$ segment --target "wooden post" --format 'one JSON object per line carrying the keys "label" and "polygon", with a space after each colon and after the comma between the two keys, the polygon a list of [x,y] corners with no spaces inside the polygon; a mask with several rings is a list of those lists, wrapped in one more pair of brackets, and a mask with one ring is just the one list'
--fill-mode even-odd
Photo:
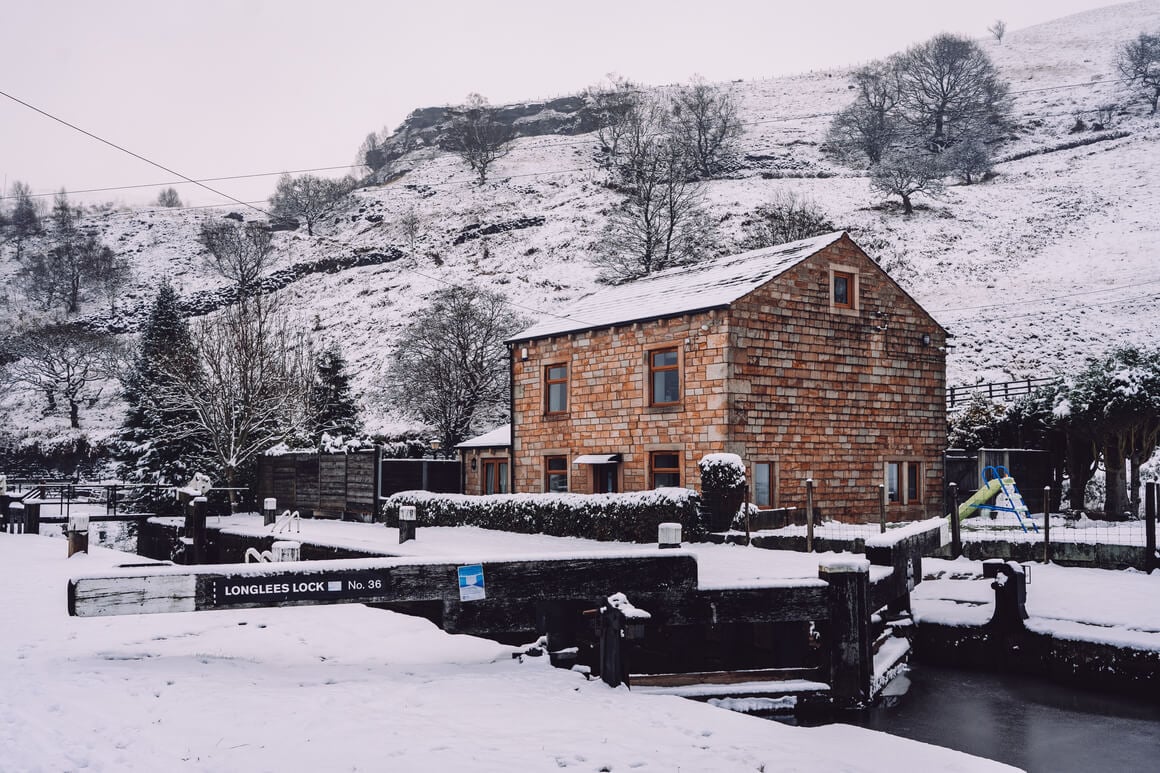
{"label": "wooden post", "polygon": [[273,497],[269,497],[263,499],[263,521],[265,526],[273,525],[276,520],[277,500]]}
{"label": "wooden post", "polygon": [[1145,533],[1146,547],[1145,570],[1150,572],[1159,565],[1156,554],[1157,548],[1157,496],[1158,484],[1154,482],[1147,482],[1145,489]]}
{"label": "wooden post", "polygon": [[961,526],[959,515],[958,492],[958,484],[952,481],[948,486],[950,494],[951,510],[950,515],[951,547],[951,558],[956,559],[962,555]]}
{"label": "wooden post", "polygon": [[25,509],[24,531],[28,534],[40,534],[40,528],[41,502],[26,502]]}
{"label": "wooden post", "polygon": [[886,499],[885,484],[878,484],[880,519],[880,533],[886,533]]}
{"label": "wooden post", "polygon": [[1050,486],[1044,486],[1044,504],[1043,508],[1044,512],[1044,563],[1050,563],[1051,559],[1050,530],[1050,521],[1051,509],[1050,505],[1051,499],[1051,490]]}
{"label": "wooden post", "polygon": [[203,496],[192,499],[192,516],[190,533],[193,543],[193,564],[208,563],[208,548],[206,526],[206,521],[208,505],[207,498]]}
{"label": "wooden post", "polygon": [[871,645],[869,590],[869,561],[861,558],[824,559],[819,566],[819,577],[828,583],[829,631],[829,661],[831,696],[839,708],[853,708],[865,705],[869,701],[873,668]]}
{"label": "wooden post", "polygon": [[806,538],[806,552],[813,552],[814,530],[813,486],[813,481],[811,477],[805,480],[806,490],[806,509],[807,507],[806,520],[807,531]]}
{"label": "wooden post", "polygon": [[68,547],[68,558],[79,552],[87,553],[89,537],[89,516],[84,514],[69,514],[66,532]]}
{"label": "wooden post", "polygon": [[401,544],[416,539],[416,525],[417,515],[415,506],[401,505],[399,511],[399,524],[398,528],[399,532],[399,544]]}
{"label": "wooden post", "polygon": [[613,688],[628,681],[627,661],[624,657],[624,630],[626,626],[626,616],[618,609],[607,603],[601,608],[598,619],[600,679]]}

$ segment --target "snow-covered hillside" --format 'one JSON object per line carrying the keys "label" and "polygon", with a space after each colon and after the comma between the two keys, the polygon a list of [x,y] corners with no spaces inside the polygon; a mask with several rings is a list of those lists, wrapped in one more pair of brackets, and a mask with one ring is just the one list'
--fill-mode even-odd
{"label": "snow-covered hillside", "polygon": [[[1160,0],[1147,0],[1081,14],[981,42],[1012,86],[1019,137],[1001,149],[1002,162],[993,181],[953,188],[906,219],[870,190],[866,178],[823,158],[818,148],[833,112],[849,103],[848,69],[728,85],[738,98],[745,127],[742,149],[749,161],[734,177],[709,184],[709,201],[725,242],[736,237],[743,215],[787,190],[812,198],[886,266],[955,336],[948,360],[950,384],[1050,375],[1074,368],[1086,356],[1122,342],[1151,343],[1160,333],[1160,320],[1150,312],[1158,296],[1155,248],[1159,234],[1160,120],[1116,82],[1114,46],[1142,31],[1160,32]],[[384,255],[383,261],[329,273],[312,273],[287,285],[279,297],[325,342],[339,341],[353,364],[356,388],[373,415],[372,427],[384,426],[390,412],[378,396],[393,339],[434,290],[445,285],[485,285],[501,290],[531,319],[595,289],[597,272],[589,262],[615,194],[603,187],[592,135],[524,137],[495,167],[491,181],[479,187],[460,158],[432,150],[419,150],[395,162],[398,179],[358,191],[356,206],[313,238],[302,232],[276,234],[280,267],[337,257]],[[226,210],[112,212],[99,220],[105,241],[134,260],[137,299],[150,298],[158,276],[169,275],[185,296],[220,284],[198,258],[197,225],[205,218],[223,216]],[[412,250],[396,223],[411,209],[421,217],[421,234]],[[1104,131],[1069,132],[1081,116],[1089,125],[1107,105],[1118,105]],[[28,405],[10,396],[0,404],[29,426]],[[0,281],[10,284],[16,267],[7,251],[0,258]],[[473,227],[511,225],[487,236],[476,236]],[[386,259],[392,246],[406,253],[401,259]],[[1094,142],[1070,149],[1058,149],[1083,138]],[[105,411],[101,421],[115,421],[116,411]]]}

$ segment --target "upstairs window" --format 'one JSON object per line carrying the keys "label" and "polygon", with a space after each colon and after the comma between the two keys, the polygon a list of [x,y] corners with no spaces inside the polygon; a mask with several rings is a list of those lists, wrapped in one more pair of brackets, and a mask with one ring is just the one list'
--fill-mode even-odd
{"label": "upstairs window", "polygon": [[545,491],[549,493],[566,493],[568,489],[568,471],[567,458],[563,456],[551,456],[545,458]]}
{"label": "upstairs window", "polygon": [[847,272],[834,270],[832,274],[832,303],[835,308],[855,309],[856,282],[854,274]]}
{"label": "upstairs window", "polygon": [[681,486],[680,465],[680,456],[679,452],[662,451],[650,453],[650,477],[652,488],[669,487],[677,487]]}
{"label": "upstairs window", "polygon": [[679,403],[681,395],[680,386],[680,366],[677,348],[658,349],[649,353],[650,405],[664,406]]}
{"label": "upstairs window", "polygon": [[545,412],[549,414],[562,413],[568,411],[568,364],[559,364],[557,365],[550,365],[545,368]]}

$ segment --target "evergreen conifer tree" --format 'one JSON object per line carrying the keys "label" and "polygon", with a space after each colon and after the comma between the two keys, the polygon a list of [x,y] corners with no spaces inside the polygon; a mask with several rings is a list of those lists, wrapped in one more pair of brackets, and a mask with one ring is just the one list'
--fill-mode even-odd
{"label": "evergreen conifer tree", "polygon": [[358,434],[360,430],[357,407],[352,395],[346,361],[337,345],[332,345],[318,355],[315,365],[315,377],[310,399],[314,419],[312,433],[317,441],[323,433],[350,437]]}
{"label": "evergreen conifer tree", "polygon": [[[180,423],[184,417],[177,415],[164,399],[166,391],[175,379],[196,379],[196,355],[188,325],[181,315],[176,290],[166,281],[159,290],[140,333],[137,351],[130,367],[122,379],[123,395],[128,407],[118,445],[121,464],[121,477],[128,482],[182,485],[198,471],[214,474],[208,467],[208,458],[199,442],[193,438],[174,439],[168,430]],[[168,500],[168,494],[142,488],[133,497],[142,507],[153,509]]]}

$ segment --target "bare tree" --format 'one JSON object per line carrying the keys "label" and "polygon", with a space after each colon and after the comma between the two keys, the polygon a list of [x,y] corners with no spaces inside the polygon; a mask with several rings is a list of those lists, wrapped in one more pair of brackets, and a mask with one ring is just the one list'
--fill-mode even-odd
{"label": "bare tree", "polygon": [[481,94],[469,94],[466,104],[455,110],[447,135],[449,145],[470,167],[478,175],[480,185],[485,184],[490,168],[494,162],[508,154],[513,135],[510,127],[498,121],[496,111]]}
{"label": "bare tree", "polygon": [[183,204],[178,193],[175,188],[169,187],[160,191],[156,200],[156,205],[161,207],[174,208],[181,208]]}
{"label": "bare tree", "polygon": [[456,287],[437,291],[428,308],[418,314],[403,332],[394,350],[394,364],[388,374],[388,382],[397,406],[435,428],[444,448],[449,450],[486,424],[497,423],[507,416],[509,393],[509,355],[504,341],[527,323],[509,308],[505,297],[497,293],[473,287]]}
{"label": "bare tree", "polygon": [[943,161],[946,168],[958,174],[964,184],[971,185],[976,179],[981,179],[991,171],[992,165],[991,155],[986,145],[978,137],[969,137],[954,145],[945,152]]}
{"label": "bare tree", "polygon": [[11,186],[10,195],[15,201],[9,219],[9,226],[11,233],[11,237],[15,244],[15,256],[19,261],[23,256],[23,250],[28,241],[43,232],[39,210],[31,194],[31,189],[27,184],[16,180]]}
{"label": "bare tree", "polygon": [[690,84],[677,90],[672,100],[673,129],[680,139],[693,168],[704,177],[710,177],[720,172],[723,165],[735,152],[736,141],[742,133],[742,126],[733,95],[720,87],[709,84],[699,77],[695,77]]}
{"label": "bare tree", "polygon": [[107,246],[94,240],[85,242],[85,264],[88,284],[98,290],[108,303],[110,315],[116,315],[116,301],[132,277],[132,272],[128,261]]}
{"label": "bare tree", "polygon": [[768,205],[758,207],[750,220],[743,225],[745,233],[744,249],[756,249],[778,245],[809,238],[837,230],[819,204],[792,191],[777,194]]}
{"label": "bare tree", "polygon": [[314,226],[343,205],[354,187],[354,181],[349,178],[338,180],[322,178],[308,174],[293,178],[286,173],[279,180],[274,195],[269,199],[274,214],[278,217],[302,221],[306,224],[308,235],[313,235]]}
{"label": "bare tree", "polygon": [[636,110],[638,102],[641,98],[641,87],[625,78],[610,74],[605,82],[588,88],[585,92],[589,110],[594,114],[597,124],[597,137],[601,147],[602,163],[606,166],[611,166],[618,155],[620,142],[627,128],[627,124],[630,114]]}
{"label": "bare tree", "polygon": [[[161,386],[160,401],[168,416],[178,417],[169,431],[173,441],[196,440],[218,464],[229,488],[245,481],[246,472],[256,456],[287,437],[306,430],[310,421],[309,394],[313,382],[312,357],[307,335],[281,315],[260,304],[238,303],[200,321],[192,331],[196,360],[194,372],[172,373]],[[231,492],[231,504],[236,504],[235,492]]]}
{"label": "bare tree", "polygon": [[939,152],[967,135],[988,139],[1006,125],[1010,109],[1007,83],[1002,80],[990,59],[978,44],[968,39],[946,34],[941,34],[926,42],[911,48],[899,59],[899,96],[904,115],[928,150]]}
{"label": "bare tree", "polygon": [[416,208],[412,207],[401,214],[397,222],[399,231],[408,244],[409,252],[413,255],[415,251],[415,247],[417,239],[421,232],[422,226],[422,219]]}
{"label": "bare tree", "polygon": [[1136,88],[1150,105],[1152,114],[1156,114],[1160,100],[1160,36],[1141,33],[1137,38],[1121,45],[1117,51],[1115,63],[1118,70],[1128,85]]}
{"label": "bare tree", "polygon": [[56,412],[58,395],[67,404],[71,428],[80,428],[80,408],[85,404],[92,406],[100,396],[103,383],[116,375],[119,363],[117,347],[110,336],[66,325],[52,325],[27,332],[9,344],[10,353],[18,359],[7,368],[7,379],[12,383],[25,386],[45,396],[47,413]]}
{"label": "bare tree", "polygon": [[1001,44],[1006,32],[1007,28],[1006,22],[1001,19],[998,19],[986,29],[994,36],[997,42]]}
{"label": "bare tree", "polygon": [[59,304],[66,315],[78,312],[83,290],[90,281],[104,250],[108,249],[95,235],[83,233],[79,227],[80,211],[69,204],[66,193],[62,191],[56,196],[49,222],[48,237],[40,251],[25,255],[19,274],[24,285],[25,295],[36,302],[44,312]]}
{"label": "bare tree", "polygon": [[712,251],[714,235],[704,206],[704,184],[692,177],[682,144],[673,137],[655,137],[644,143],[638,143],[639,135],[630,144],[634,149],[631,164],[622,168],[622,173],[628,182],[626,199],[610,213],[603,233],[602,248],[593,262],[605,270],[604,279],[611,281],[622,281],[636,278],[675,266],[688,264],[706,256]]}
{"label": "bare tree", "polygon": [[223,277],[234,284],[241,298],[260,290],[259,279],[273,261],[271,231],[256,223],[236,224],[231,220],[203,221],[199,234],[199,240],[208,251],[207,263]]}
{"label": "bare tree", "polygon": [[944,190],[942,179],[946,172],[937,155],[911,152],[887,155],[880,164],[876,165],[871,171],[871,187],[887,195],[896,195],[902,200],[905,216],[913,213],[912,197],[918,194],[936,197]]}
{"label": "bare tree", "polygon": [[899,103],[898,58],[893,58],[884,62],[875,63],[857,70],[852,76],[857,95],[854,102],[837,114],[830,127],[826,143],[827,150],[842,160],[867,162],[871,165],[879,163],[884,155],[899,139],[903,132]]}

